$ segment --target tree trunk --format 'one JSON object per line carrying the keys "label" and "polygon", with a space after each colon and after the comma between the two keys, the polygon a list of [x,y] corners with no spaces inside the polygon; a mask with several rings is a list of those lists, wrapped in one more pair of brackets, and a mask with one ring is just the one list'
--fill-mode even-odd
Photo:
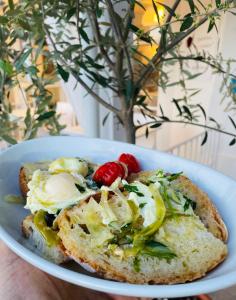
{"label": "tree trunk", "polygon": [[136,136],[135,134],[136,132],[133,117],[133,111],[130,111],[132,112],[126,114],[124,122],[124,125],[126,137],[126,142],[128,143],[135,144],[136,140]]}

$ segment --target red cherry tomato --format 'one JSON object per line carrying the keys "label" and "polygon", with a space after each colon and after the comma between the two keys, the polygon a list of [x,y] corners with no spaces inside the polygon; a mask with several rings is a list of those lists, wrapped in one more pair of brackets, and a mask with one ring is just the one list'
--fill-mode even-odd
{"label": "red cherry tomato", "polygon": [[125,178],[126,174],[126,171],[124,167],[121,163],[117,162],[107,162],[98,168],[93,176],[93,180],[98,183],[108,186],[110,186],[118,177]]}
{"label": "red cherry tomato", "polygon": [[124,154],[121,154],[118,160],[123,163],[127,165],[128,169],[128,173],[137,173],[141,171],[140,165],[137,159],[131,154],[127,153],[122,153]]}

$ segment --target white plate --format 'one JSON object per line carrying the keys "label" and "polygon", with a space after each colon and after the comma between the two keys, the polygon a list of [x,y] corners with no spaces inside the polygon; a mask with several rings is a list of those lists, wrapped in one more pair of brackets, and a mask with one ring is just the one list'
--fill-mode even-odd
{"label": "white plate", "polygon": [[[49,137],[28,141],[11,147],[0,155],[0,238],[16,253],[31,264],[52,275],[75,284],[100,291],[129,296],[148,297],[179,297],[211,292],[228,287],[236,283],[236,183],[231,179],[207,167],[161,152],[149,150],[128,144],[98,139],[92,139],[80,137]],[[5,203],[3,199],[5,194],[15,194],[19,193],[18,182],[18,174],[21,164],[25,162],[32,162],[42,160],[54,159],[60,156],[79,156],[87,158],[100,163],[116,159],[121,152],[129,152],[134,154],[141,162],[143,169],[148,169],[163,168],[167,171],[172,171],[174,172],[183,171],[206,192],[207,192],[216,205],[224,219],[229,230],[229,255],[226,261],[205,277],[191,283],[175,285],[138,285],[116,282],[99,278],[72,263],[62,266],[58,266],[42,258],[39,253],[35,253],[34,248],[22,237],[20,226],[22,220],[28,213],[21,205]]]}

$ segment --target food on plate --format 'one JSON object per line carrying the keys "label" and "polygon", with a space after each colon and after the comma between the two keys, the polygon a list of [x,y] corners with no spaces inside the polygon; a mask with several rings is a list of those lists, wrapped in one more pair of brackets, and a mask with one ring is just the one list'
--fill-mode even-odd
{"label": "food on plate", "polygon": [[19,175],[19,183],[22,194],[26,199],[26,203],[25,208],[29,209],[32,214],[26,217],[23,221],[22,226],[22,230],[25,237],[29,238],[43,256],[57,263],[61,263],[68,260],[65,249],[60,239],[57,235],[58,230],[54,222],[58,213],[64,208],[74,204],[92,195],[96,194],[97,185],[89,178],[97,166],[78,158],[60,158],[53,161],[30,163],[26,163],[21,167]]}
{"label": "food on plate", "polygon": [[227,254],[227,229],[220,215],[208,196],[186,177],[181,173],[167,173],[160,169],[152,171],[142,171],[139,161],[132,154],[124,153],[119,156],[118,161],[108,162],[100,166],[80,158],[60,158],[46,163],[24,164],[20,171],[20,185],[22,193],[26,198],[25,208],[30,210],[32,214],[23,221],[23,233],[32,240],[34,245],[38,247],[43,255],[57,263],[64,262],[70,258],[80,263],[86,263],[99,274],[106,278],[133,283],[164,284],[181,283],[194,280],[203,276],[226,258]]}
{"label": "food on plate", "polygon": [[140,165],[137,159],[132,154],[126,153],[122,153],[118,159],[118,161],[123,163],[127,166],[129,174],[133,173],[137,173],[141,171]]}
{"label": "food on plate", "polygon": [[93,180],[98,183],[101,184],[109,186],[110,185],[118,178],[126,178],[128,174],[128,170],[126,166],[122,163],[118,162],[108,162],[98,167],[93,176]]}
{"label": "food on plate", "polygon": [[25,218],[22,223],[22,231],[24,236],[29,240],[31,244],[35,246],[40,254],[44,257],[58,264],[65,262],[69,260],[69,258],[66,253],[66,250],[63,245],[60,239],[57,235],[57,231],[52,229],[47,223],[45,219],[50,217],[50,215],[46,215],[44,211],[40,211],[34,215],[30,215]]}

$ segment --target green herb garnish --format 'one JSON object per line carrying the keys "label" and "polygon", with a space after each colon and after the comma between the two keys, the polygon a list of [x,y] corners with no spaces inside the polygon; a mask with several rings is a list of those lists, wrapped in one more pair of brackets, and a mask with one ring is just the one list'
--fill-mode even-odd
{"label": "green herb garnish", "polygon": [[140,203],[139,206],[139,208],[143,208],[147,203]]}
{"label": "green herb garnish", "polygon": [[135,272],[140,272],[140,260],[137,256],[134,258],[133,265]]}
{"label": "green herb garnish", "polygon": [[168,181],[172,181],[176,180],[179,176],[183,174],[183,172],[178,172],[180,173],[173,173],[167,176]]}
{"label": "green herb garnish", "polygon": [[95,169],[90,166],[88,166],[88,173],[86,177],[87,177],[93,174],[94,170]]}
{"label": "green herb garnish", "polygon": [[86,191],[85,187],[82,186],[78,184],[75,184],[76,188],[82,193],[84,193]]}
{"label": "green herb garnish", "polygon": [[143,193],[139,192],[138,188],[136,187],[138,186],[130,185],[125,184],[124,187],[125,190],[129,192],[133,192],[137,194],[138,196],[142,197],[145,195]]}
{"label": "green herb garnish", "polygon": [[176,255],[174,252],[173,252],[166,246],[158,242],[154,241],[148,241],[143,248],[140,253],[143,254],[145,254],[151,256],[157,257],[161,259],[165,259],[169,260],[177,256]]}
{"label": "green herb garnish", "polygon": [[196,202],[192,200],[185,196],[184,197],[186,200],[184,206],[184,211],[188,210],[190,206],[191,206],[193,210],[196,209]]}

